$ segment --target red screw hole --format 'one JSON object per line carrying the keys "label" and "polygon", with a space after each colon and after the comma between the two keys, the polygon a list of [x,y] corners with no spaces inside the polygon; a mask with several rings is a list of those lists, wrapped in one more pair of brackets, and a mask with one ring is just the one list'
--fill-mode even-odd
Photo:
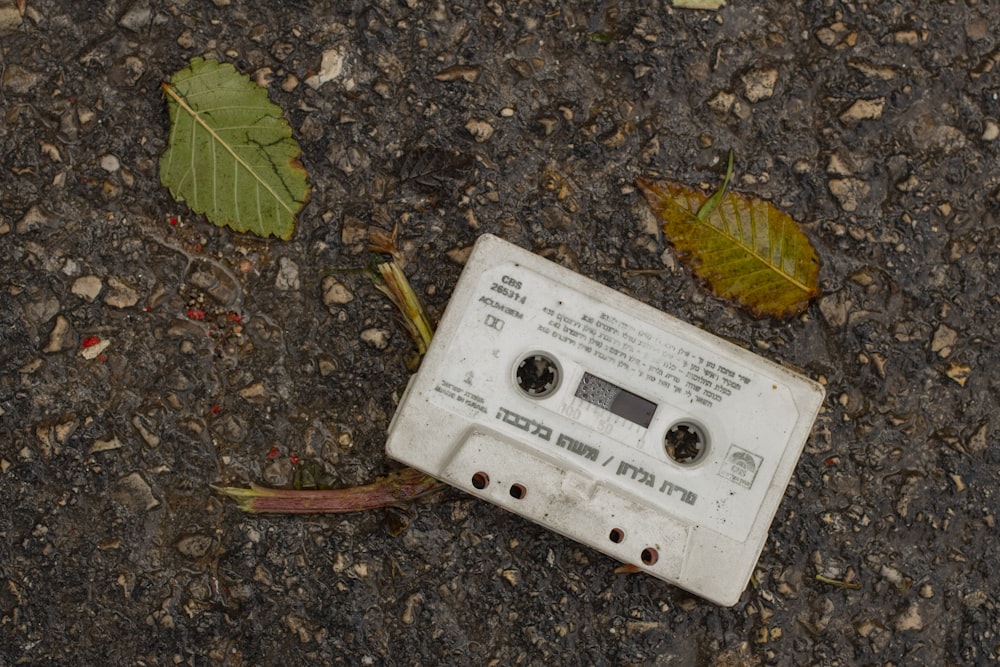
{"label": "red screw hole", "polygon": [[650,566],[656,563],[658,559],[658,553],[656,549],[652,548],[645,548],[641,553],[640,557],[643,564]]}
{"label": "red screw hole", "polygon": [[476,472],[472,477],[471,482],[474,488],[481,490],[486,488],[489,484],[489,479],[488,475],[484,472]]}

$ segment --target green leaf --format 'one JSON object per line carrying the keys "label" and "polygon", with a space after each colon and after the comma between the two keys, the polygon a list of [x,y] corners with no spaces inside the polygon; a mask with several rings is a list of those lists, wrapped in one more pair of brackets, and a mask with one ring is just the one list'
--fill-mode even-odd
{"label": "green leaf", "polygon": [[[734,300],[749,308],[757,316],[787,317],[803,312],[810,300],[819,294],[818,281],[819,259],[808,239],[794,220],[768,202],[725,191],[712,206],[710,197],[699,190],[671,180],[655,181],[639,178],[637,183],[654,213],[662,220],[665,234],[682,259],[720,297]],[[706,210],[703,220],[698,212]]]}
{"label": "green leaf", "polygon": [[229,64],[195,57],[188,67],[174,74],[170,83],[162,86],[168,97],[171,130],[167,149],[159,161],[161,181],[178,201],[186,201],[193,211],[204,215],[214,224],[265,237],[271,234],[288,241],[295,230],[296,216],[309,199],[310,189],[306,172],[299,159],[300,149],[280,108],[268,99],[267,92]]}

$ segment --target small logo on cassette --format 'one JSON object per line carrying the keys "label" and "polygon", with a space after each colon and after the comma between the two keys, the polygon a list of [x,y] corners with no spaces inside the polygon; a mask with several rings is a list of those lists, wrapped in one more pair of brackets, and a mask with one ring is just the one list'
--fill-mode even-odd
{"label": "small logo on cassette", "polygon": [[504,324],[504,320],[495,316],[491,314],[487,314],[485,320],[485,324],[489,327],[494,329],[498,331],[502,331]]}
{"label": "small logo on cassette", "polygon": [[731,445],[718,475],[748,489],[752,487],[758,472],[763,462],[763,458],[735,445]]}

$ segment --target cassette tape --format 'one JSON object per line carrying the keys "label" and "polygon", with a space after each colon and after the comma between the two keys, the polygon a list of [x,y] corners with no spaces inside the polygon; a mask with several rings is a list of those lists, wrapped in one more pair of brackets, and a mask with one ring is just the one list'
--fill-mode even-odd
{"label": "cassette tape", "polygon": [[410,382],[390,426],[386,452],[395,459],[717,604],[732,606],[739,600],[761,551],[775,513],[825,395],[822,386],[813,381],[492,235],[478,239],[420,368]]}

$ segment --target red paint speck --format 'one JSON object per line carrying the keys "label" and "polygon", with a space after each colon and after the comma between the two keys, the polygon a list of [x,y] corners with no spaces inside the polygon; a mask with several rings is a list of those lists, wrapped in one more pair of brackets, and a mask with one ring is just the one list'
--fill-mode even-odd
{"label": "red paint speck", "polygon": [[227,315],[227,321],[235,323],[242,323],[242,317],[234,312],[229,312]]}
{"label": "red paint speck", "polygon": [[298,463],[298,457],[294,456],[290,456],[289,460],[293,465]]}
{"label": "red paint speck", "polygon": [[280,452],[278,448],[274,445],[269,451],[267,455],[267,460],[271,460],[276,459]]}
{"label": "red paint speck", "polygon": [[176,217],[172,217],[171,219],[170,217],[170,223],[172,226],[176,226],[178,224],[178,220]]}
{"label": "red paint speck", "polygon": [[107,361],[107,356],[102,353],[98,355],[98,359],[103,363]]}
{"label": "red paint speck", "polygon": [[220,412],[221,408],[219,405],[216,405],[211,408],[211,412],[212,414],[216,414]]}
{"label": "red paint speck", "polygon": [[101,342],[99,337],[92,336],[84,339],[81,344],[82,348],[88,348],[98,344]]}
{"label": "red paint speck", "polygon": [[199,309],[193,308],[187,309],[187,316],[193,320],[200,321],[204,320],[206,315],[205,311]]}

